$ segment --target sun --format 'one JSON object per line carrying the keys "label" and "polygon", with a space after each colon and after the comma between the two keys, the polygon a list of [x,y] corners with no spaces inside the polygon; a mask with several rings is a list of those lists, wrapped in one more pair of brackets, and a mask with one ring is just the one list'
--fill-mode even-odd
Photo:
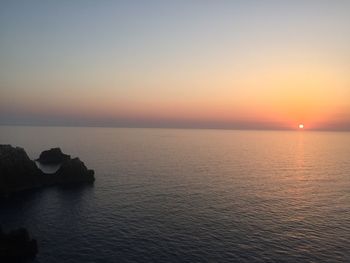
{"label": "sun", "polygon": [[299,129],[304,129],[304,125],[303,124],[299,124]]}

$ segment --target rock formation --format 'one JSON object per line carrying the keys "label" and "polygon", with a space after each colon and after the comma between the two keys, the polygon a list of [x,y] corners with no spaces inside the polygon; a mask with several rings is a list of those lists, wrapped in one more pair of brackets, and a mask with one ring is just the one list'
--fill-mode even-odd
{"label": "rock formation", "polygon": [[70,159],[70,155],[64,154],[62,152],[60,148],[53,148],[49,150],[47,150],[42,152],[37,160],[38,161],[43,164],[58,164]]}
{"label": "rock formation", "polygon": [[16,262],[14,263],[26,262],[29,260],[33,260],[38,252],[37,240],[31,239],[26,229],[22,228],[17,229],[12,231],[8,233],[3,233],[0,226],[0,262]]}
{"label": "rock formation", "polygon": [[30,159],[22,147],[13,147],[10,145],[0,145],[0,195],[7,195],[25,190],[46,186],[60,184],[83,183],[90,183],[94,181],[94,171],[88,169],[82,161],[78,158],[71,159],[69,155],[63,154],[59,148],[52,149],[44,152],[39,156],[43,158],[45,163],[51,163],[56,160],[60,160],[60,168],[53,174],[45,174],[36,166],[35,162]]}
{"label": "rock formation", "polygon": [[55,181],[62,184],[73,183],[90,182],[94,182],[94,171],[92,170],[88,170],[84,163],[78,158],[74,158],[66,161],[62,163],[61,167],[58,170],[54,175],[56,177]]}
{"label": "rock formation", "polygon": [[9,145],[0,145],[0,193],[7,194],[41,186],[44,179],[44,175],[37,167],[34,161],[30,160],[23,148],[16,147],[16,148]]}

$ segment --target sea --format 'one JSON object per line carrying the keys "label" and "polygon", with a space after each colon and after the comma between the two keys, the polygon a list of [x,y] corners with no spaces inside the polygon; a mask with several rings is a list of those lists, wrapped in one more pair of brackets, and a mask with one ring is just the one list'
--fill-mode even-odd
{"label": "sea", "polygon": [[0,143],[23,147],[33,160],[43,151],[53,147],[60,147],[63,152],[82,159],[88,168],[95,170],[95,184],[76,187],[50,187],[24,193],[0,202],[0,223],[4,231],[24,226],[39,243],[39,253],[35,261],[43,263],[134,262],[326,262],[350,262],[350,132],[272,131],[259,131],[119,128],[42,127],[0,126]]}

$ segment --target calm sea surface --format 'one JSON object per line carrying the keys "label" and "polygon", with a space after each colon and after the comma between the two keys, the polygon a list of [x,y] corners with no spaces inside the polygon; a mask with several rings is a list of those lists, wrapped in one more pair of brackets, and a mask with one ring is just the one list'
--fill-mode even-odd
{"label": "calm sea surface", "polygon": [[70,188],[53,187],[40,190],[0,203],[0,222],[5,229],[25,226],[38,241],[40,252],[36,262],[48,263],[81,262],[350,262],[350,133],[248,131],[149,129],[27,127],[0,127],[0,142],[24,147],[31,159],[37,158],[42,151],[59,145],[64,152],[81,158],[89,168],[95,169],[96,182],[93,186]]}

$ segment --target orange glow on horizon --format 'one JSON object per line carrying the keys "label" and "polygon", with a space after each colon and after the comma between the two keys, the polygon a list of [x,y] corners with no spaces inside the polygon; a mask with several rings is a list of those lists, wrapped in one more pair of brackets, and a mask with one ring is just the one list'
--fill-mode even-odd
{"label": "orange glow on horizon", "polygon": [[[236,69],[215,69],[211,68],[200,71],[187,69],[185,76],[180,72],[162,72],[162,78],[158,78],[157,74],[150,73],[147,78],[130,76],[122,81],[113,78],[99,86],[97,78],[88,93],[79,88],[64,86],[67,90],[71,88],[69,96],[64,96],[65,92],[46,92],[18,93],[8,92],[3,94],[7,100],[3,103],[4,107],[14,108],[10,102],[15,100],[21,107],[14,110],[30,113],[35,116],[43,114],[63,119],[97,120],[103,122],[113,123],[119,120],[144,123],[189,123],[205,125],[206,123],[212,125],[216,124],[228,127],[235,127],[241,125],[245,125],[270,129],[286,129],[295,130],[301,122],[307,124],[307,130],[336,127],[331,122],[337,122],[345,127],[350,117],[350,110],[348,101],[350,80],[346,72],[325,61],[310,62],[305,58],[298,63],[292,60],[284,63],[278,60],[269,59],[268,65],[258,61],[253,62],[250,68],[236,72]],[[119,90],[118,81],[122,82],[129,89]]]}

